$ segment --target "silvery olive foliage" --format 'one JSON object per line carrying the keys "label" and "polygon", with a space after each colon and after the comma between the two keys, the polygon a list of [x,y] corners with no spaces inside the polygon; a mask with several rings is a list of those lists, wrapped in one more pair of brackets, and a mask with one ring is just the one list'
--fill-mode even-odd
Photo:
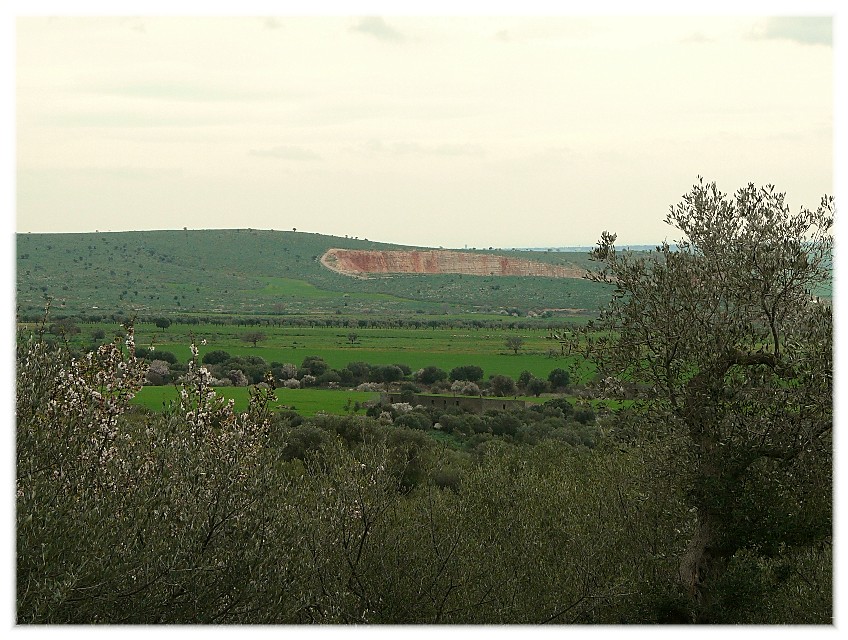
{"label": "silvery olive foliage", "polygon": [[673,434],[694,520],[690,525],[690,544],[680,560],[680,586],[688,600],[686,617],[699,622],[732,620],[729,608],[746,609],[751,600],[726,596],[724,576],[740,554],[764,562],[783,557],[792,549],[829,544],[831,531],[833,345],[831,304],[819,300],[814,292],[831,278],[834,205],[832,197],[823,198],[818,208],[790,212],[784,195],[771,186],[748,185],[729,197],[701,179],[665,219],[682,235],[673,245],[664,243],[648,254],[617,250],[615,234],[604,233],[592,255],[601,265],[592,277],[613,287],[612,301],[597,323],[575,338],[572,348],[590,357],[606,385],[605,392],[631,384],[642,398],[636,439]]}

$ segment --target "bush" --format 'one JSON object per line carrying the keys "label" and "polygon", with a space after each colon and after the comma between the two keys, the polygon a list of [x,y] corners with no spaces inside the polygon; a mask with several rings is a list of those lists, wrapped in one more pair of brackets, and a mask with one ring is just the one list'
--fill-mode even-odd
{"label": "bush", "polygon": [[428,366],[416,372],[415,379],[423,384],[430,385],[436,382],[444,380],[447,378],[447,373],[441,368],[434,366]]}
{"label": "bush", "polygon": [[328,443],[332,440],[333,436],[325,430],[312,424],[307,423],[294,426],[284,431],[282,435],[286,443],[281,450],[282,459],[289,461],[295,459],[305,460],[309,454],[314,454],[318,452]]}
{"label": "bush", "polygon": [[226,372],[226,377],[232,382],[233,386],[243,387],[247,386],[251,383],[244,372],[238,369],[232,369]]}
{"label": "bush", "polygon": [[452,381],[463,380],[473,382],[477,382],[483,379],[483,369],[478,366],[473,365],[457,366],[450,371],[449,378]]}
{"label": "bush", "polygon": [[512,396],[517,395],[517,388],[514,380],[508,376],[498,374],[491,377],[489,383],[489,387],[492,394],[499,397]]}
{"label": "bush", "polygon": [[210,365],[220,364],[230,359],[231,355],[227,352],[223,350],[214,350],[206,353],[202,358],[202,363]]}
{"label": "bush", "polygon": [[162,385],[167,384],[170,380],[170,373],[168,363],[161,360],[153,360],[149,365],[145,378],[153,385]]}
{"label": "bush", "polygon": [[567,418],[572,415],[574,411],[574,407],[571,402],[564,398],[554,398],[543,403],[542,407],[559,410],[563,416]]}
{"label": "bush", "polygon": [[394,420],[394,426],[403,427],[415,430],[419,430],[423,431],[428,430],[432,427],[432,423],[430,417],[423,413],[416,411],[412,411],[398,415]]}
{"label": "bush", "polygon": [[574,412],[573,416],[576,421],[584,425],[595,422],[596,415],[593,409],[589,406],[585,406],[578,407]]}
{"label": "bush", "polygon": [[478,385],[473,382],[471,382],[464,380],[456,380],[450,387],[451,392],[464,396],[477,396],[481,395],[481,391]]}
{"label": "bush", "polygon": [[172,352],[164,350],[156,350],[152,347],[147,354],[146,359],[151,360],[158,360],[166,362],[170,364],[176,364],[177,360],[176,356]]}
{"label": "bush", "polygon": [[317,386],[327,386],[332,384],[336,384],[341,383],[342,379],[338,372],[331,369],[317,377],[316,382]]}
{"label": "bush", "polygon": [[547,381],[534,377],[529,380],[526,386],[527,391],[533,395],[537,397],[543,393],[548,390],[549,386]]}
{"label": "bush", "polygon": [[346,366],[345,370],[349,371],[353,381],[360,382],[367,380],[370,374],[371,366],[365,362],[351,362]]}
{"label": "bush", "polygon": [[554,368],[549,374],[547,379],[553,389],[568,387],[570,381],[570,375],[568,371],[561,368]]}
{"label": "bush", "polygon": [[387,383],[399,381],[403,378],[403,371],[398,367],[394,365],[378,365],[371,368],[369,377],[371,382],[382,382]]}
{"label": "bush", "polygon": [[308,356],[302,361],[301,369],[305,370],[306,374],[317,377],[326,372],[331,367],[319,356]]}

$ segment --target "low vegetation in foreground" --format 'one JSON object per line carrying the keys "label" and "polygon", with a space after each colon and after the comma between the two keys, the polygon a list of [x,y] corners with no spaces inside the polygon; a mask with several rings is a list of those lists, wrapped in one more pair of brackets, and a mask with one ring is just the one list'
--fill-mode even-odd
{"label": "low vegetation in foreground", "polygon": [[[418,407],[402,401],[309,416],[273,404],[280,376],[271,369],[243,387],[250,399],[242,412],[214,389],[226,372],[190,342],[188,361],[172,382],[176,396],[158,412],[133,403],[156,362],[141,356],[132,325],[120,339],[77,351],[46,339],[46,327],[20,336],[17,355],[16,602],[18,624],[299,623],[564,624],[696,623],[828,624],[832,623],[832,318],[829,305],[811,302],[810,287],[824,278],[831,245],[832,203],[791,216],[774,190],[743,188],[731,199],[701,182],[668,217],[689,239],[672,250],[665,245],[649,258],[615,250],[614,236],[605,233],[594,256],[603,264],[596,277],[615,288],[610,308],[592,325],[573,333],[569,349],[592,362],[594,396],[617,401],[615,411],[601,411],[598,404],[540,393],[538,403],[505,411],[472,412]],[[381,376],[410,376],[406,384],[448,384],[447,393],[492,390],[493,382],[468,363],[433,376],[377,368]],[[297,370],[284,380],[298,380],[340,369],[328,366],[323,372]]]}

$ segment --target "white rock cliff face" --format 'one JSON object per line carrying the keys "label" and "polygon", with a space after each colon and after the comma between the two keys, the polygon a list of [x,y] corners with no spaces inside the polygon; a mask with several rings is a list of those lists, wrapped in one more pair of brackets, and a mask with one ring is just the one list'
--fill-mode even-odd
{"label": "white rock cliff face", "polygon": [[445,274],[450,273],[486,276],[539,276],[561,278],[582,278],[586,272],[582,269],[502,256],[443,250],[407,250],[385,251],[352,250],[331,248],[321,258],[322,264],[328,268],[346,275],[365,277],[372,274],[413,273]]}

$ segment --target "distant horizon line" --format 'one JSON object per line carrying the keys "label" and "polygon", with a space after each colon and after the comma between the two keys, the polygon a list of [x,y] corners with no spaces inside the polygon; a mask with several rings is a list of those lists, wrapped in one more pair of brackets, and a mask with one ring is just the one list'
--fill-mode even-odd
{"label": "distant horizon line", "polygon": [[[243,227],[195,228],[183,227],[181,228],[104,230],[98,229],[86,231],[14,231],[15,235],[37,234],[44,235],[52,234],[61,235],[111,233],[144,233],[194,231],[253,231],[295,233],[300,233],[385,244],[436,249],[465,250],[519,250],[534,251],[576,249],[574,250],[590,249],[596,246],[597,241],[559,245],[529,244],[525,245],[499,246],[490,245],[485,247],[470,246],[466,242],[463,246],[431,245],[416,245],[386,240],[376,240],[364,237],[324,233],[305,230],[299,230],[295,227],[290,229]],[[662,243],[660,242],[632,242],[617,244],[620,248],[633,247],[654,247]]]}

